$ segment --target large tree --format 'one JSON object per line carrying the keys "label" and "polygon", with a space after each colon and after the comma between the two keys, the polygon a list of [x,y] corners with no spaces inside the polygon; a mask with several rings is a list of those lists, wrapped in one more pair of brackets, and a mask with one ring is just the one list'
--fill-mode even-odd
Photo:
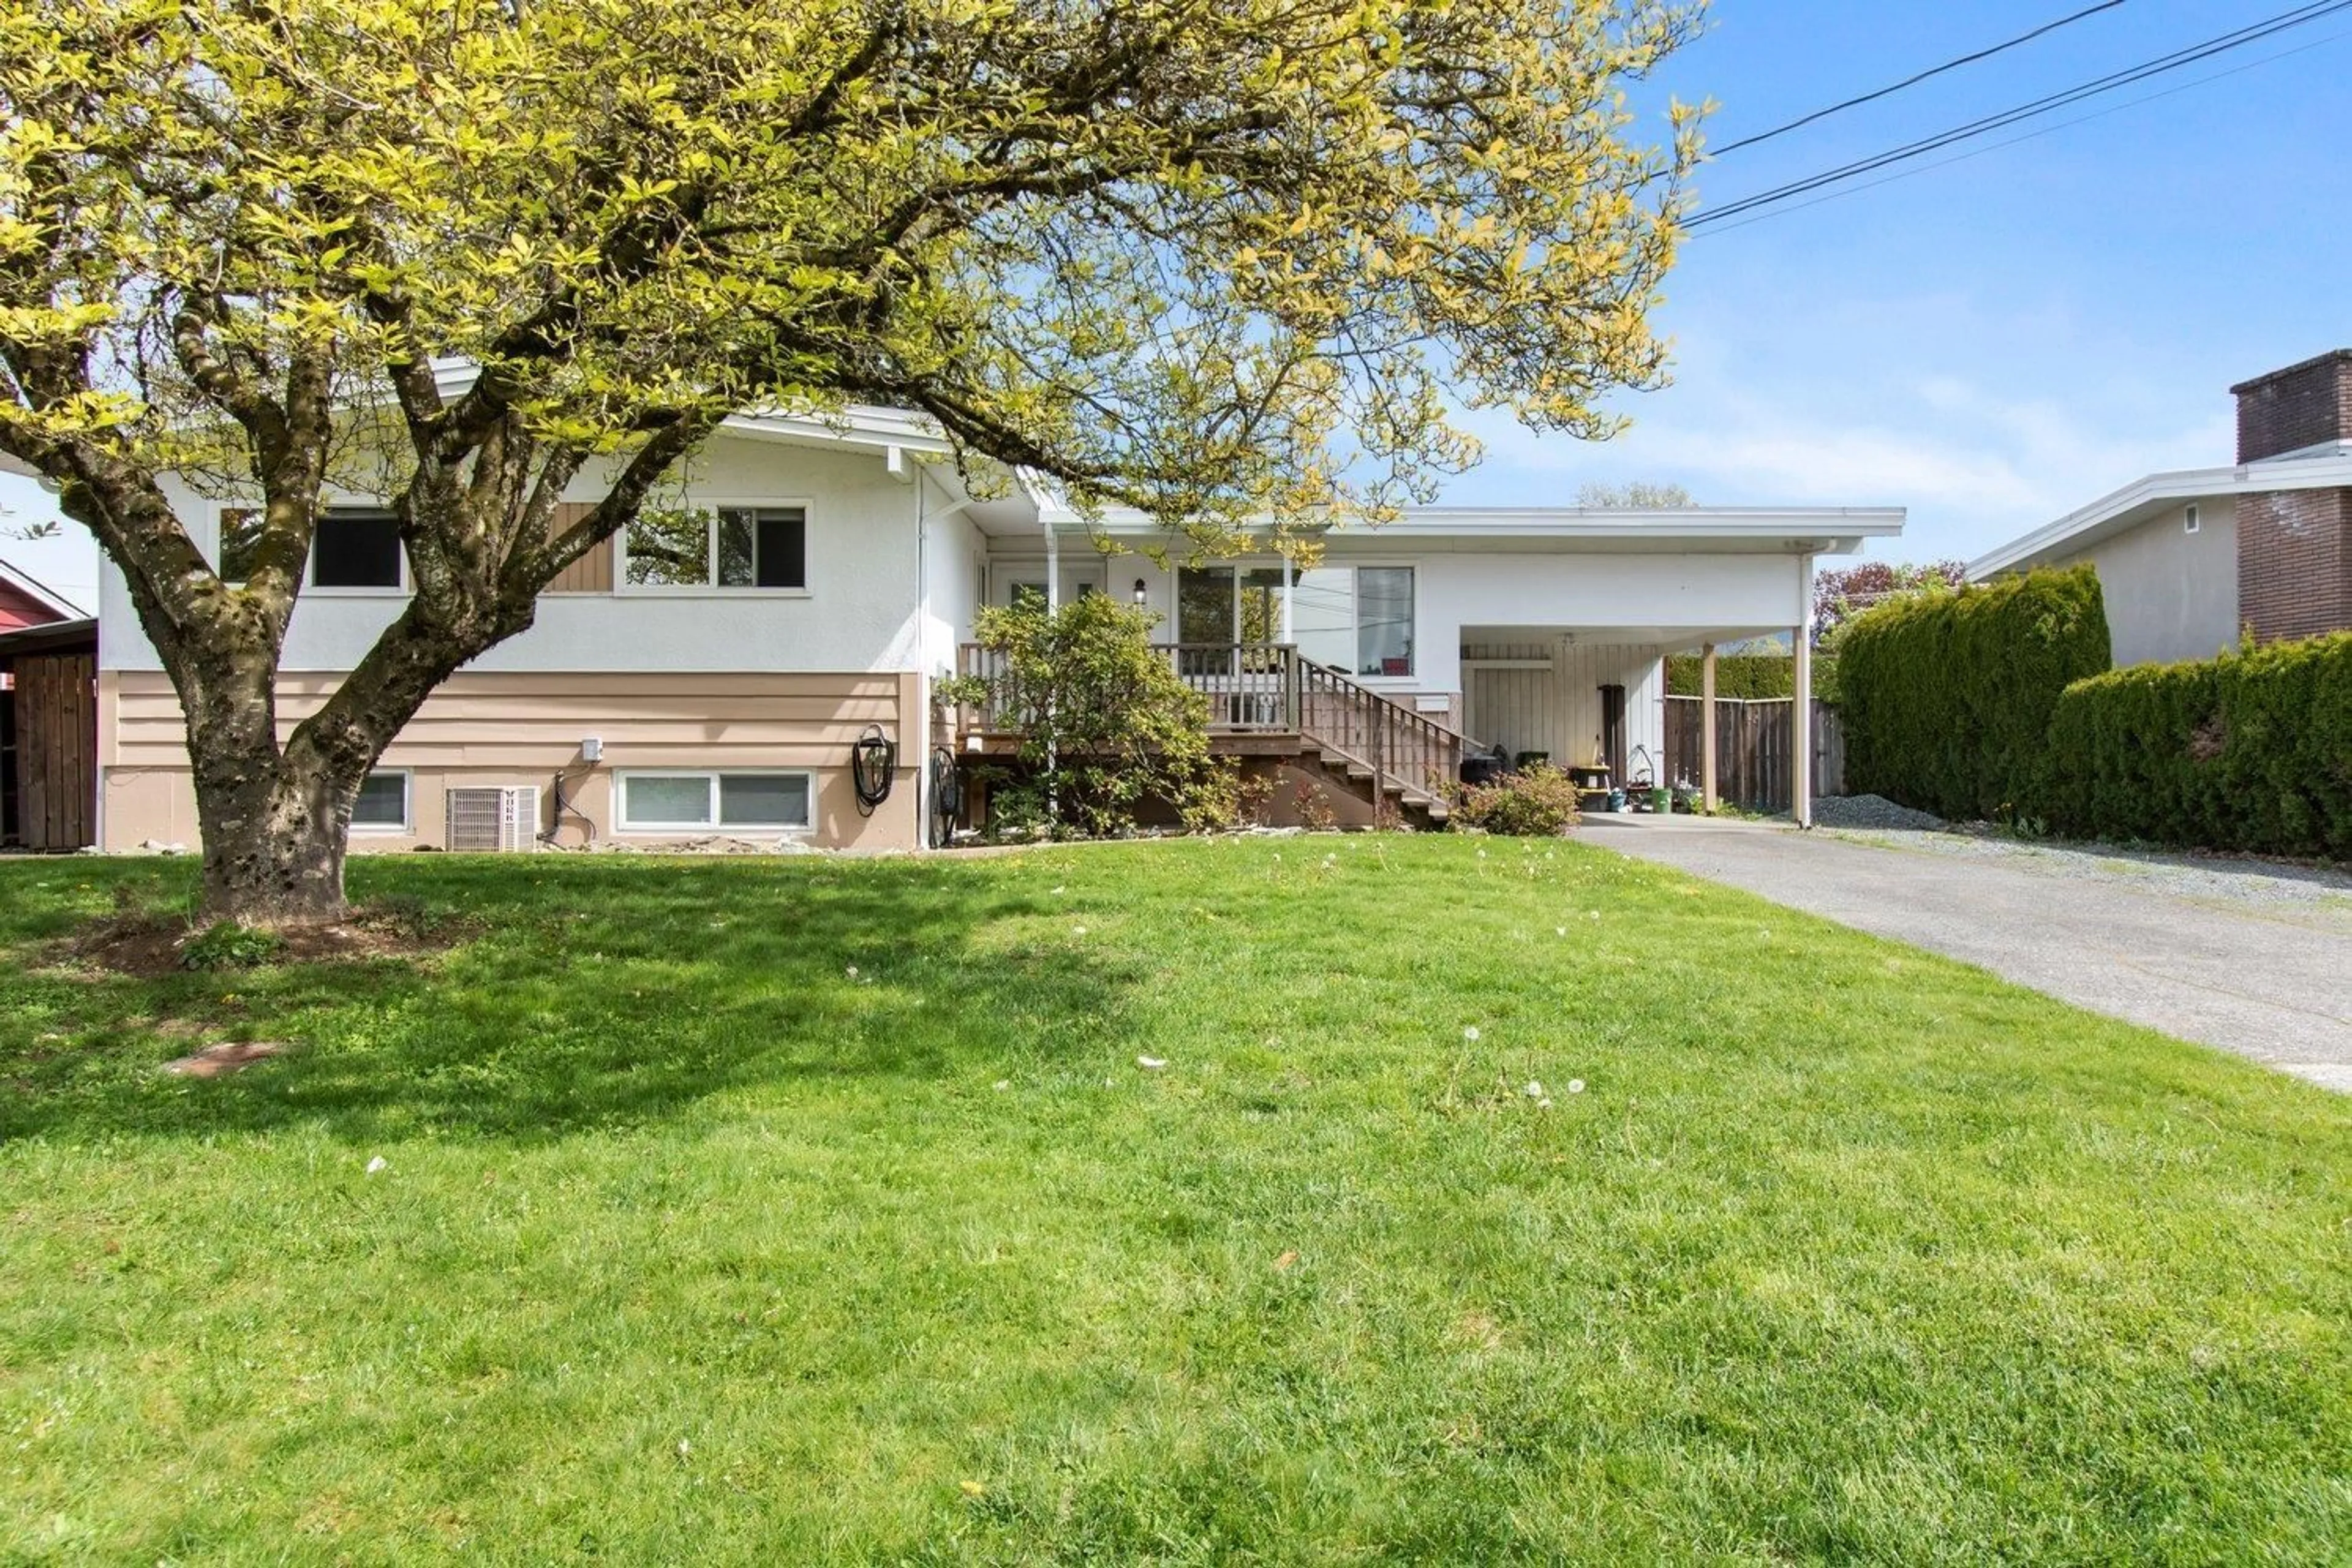
{"label": "large tree", "polygon": [[[887,403],[927,415],[971,467],[1034,469],[1085,501],[1126,501],[1192,528],[1349,507],[1376,514],[1472,455],[1448,408],[1503,405],[1538,429],[1605,435],[1604,393],[1657,380],[1663,353],[1646,321],[1673,252],[1696,116],[1678,109],[1664,147],[1632,141],[1622,95],[1695,26],[1684,0],[1,0],[0,447],[42,472],[116,564],[185,708],[209,911],[275,921],[336,916],[351,804],[382,748],[456,668],[530,625],[538,593],[570,562],[624,526],[730,411]],[[366,479],[397,511],[414,597],[328,702],[281,739],[273,698],[279,654],[327,489]],[[233,484],[255,507],[249,568],[225,584],[165,500],[174,474]],[[597,500],[583,519],[555,508],[587,486]]]}

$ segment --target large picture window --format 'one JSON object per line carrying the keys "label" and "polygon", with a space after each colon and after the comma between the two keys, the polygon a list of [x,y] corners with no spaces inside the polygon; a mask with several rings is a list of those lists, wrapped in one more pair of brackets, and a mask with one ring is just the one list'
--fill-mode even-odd
{"label": "large picture window", "polygon": [[662,770],[624,772],[620,776],[620,826],[624,831],[665,831],[725,829],[789,829],[808,827],[812,821],[812,782],[809,773],[794,772]]}
{"label": "large picture window", "polygon": [[798,590],[806,588],[806,509],[800,507],[730,507],[645,512],[628,527],[625,535],[625,581],[635,585]]}
{"label": "large picture window", "polygon": [[1294,589],[1292,625],[1295,640],[1304,657],[1364,677],[1411,677],[1415,671],[1415,587],[1413,568],[1398,566],[1318,567],[1298,574]]}

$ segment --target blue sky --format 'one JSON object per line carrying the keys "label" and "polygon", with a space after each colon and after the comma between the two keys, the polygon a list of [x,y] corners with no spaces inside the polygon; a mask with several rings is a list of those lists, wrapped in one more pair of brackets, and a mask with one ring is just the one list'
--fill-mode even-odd
{"label": "blue sky", "polygon": [[[1453,483],[1448,499],[1465,504],[1568,502],[1586,479],[1680,481],[1705,503],[1904,504],[1912,521],[1890,558],[1968,557],[2149,471],[2233,460],[2232,383],[2352,342],[2352,294],[2344,271],[2352,194],[2344,135],[2352,120],[2352,10],[2004,133],[2012,136],[2296,48],[2303,52],[1878,188],[1688,239],[1657,322],[1675,341],[1675,385],[1617,401],[1636,426],[1606,446],[1535,438],[1501,419],[1479,419],[1488,461]],[[1717,0],[1706,35],[1668,64],[1658,85],[1688,100],[1716,100],[1708,139],[1726,143],[2084,8],[2089,0]],[[2291,0],[2132,0],[2001,56],[1707,165],[1696,184],[1701,201],[1724,202],[1887,149],[2288,10]]]}
{"label": "blue sky", "polygon": [[[1888,557],[1969,556],[2151,470],[2222,463],[2233,456],[2230,384],[2352,341],[2352,295],[2343,268],[2352,221],[2352,161],[2342,154],[2352,108],[2352,10],[2232,54],[2002,133],[2013,136],[2089,112],[2115,112],[1852,195],[1690,238],[1657,321],[1675,342],[1675,384],[1620,400],[1634,428],[1604,446],[1532,437],[1504,418],[1475,419],[1488,459],[1447,489],[1456,504],[1561,504],[1587,481],[1680,481],[1705,503],[1906,505],[1912,523]],[[2087,0],[1717,0],[1705,36],[1668,64],[1653,94],[1717,101],[1709,139],[1725,143],[2081,9]],[[2288,9],[2290,0],[2126,0],[2126,4],[2011,52],[1708,165],[1696,184],[1702,201],[1727,202],[2083,81]],[[90,594],[96,564],[86,537],[47,543],[0,542],[0,552],[75,597]],[[45,497],[24,481],[0,479],[0,500],[19,521],[50,514]]]}

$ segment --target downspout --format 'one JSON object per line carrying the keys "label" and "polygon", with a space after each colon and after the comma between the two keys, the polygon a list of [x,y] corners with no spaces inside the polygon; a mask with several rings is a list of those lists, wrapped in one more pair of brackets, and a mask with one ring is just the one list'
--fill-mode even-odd
{"label": "downspout", "polygon": [[931,845],[931,791],[928,782],[933,746],[931,687],[932,663],[928,644],[933,620],[928,577],[928,521],[925,490],[928,479],[922,465],[911,463],[915,505],[918,596],[918,663],[916,744],[913,749],[916,805],[916,847],[919,850]]}

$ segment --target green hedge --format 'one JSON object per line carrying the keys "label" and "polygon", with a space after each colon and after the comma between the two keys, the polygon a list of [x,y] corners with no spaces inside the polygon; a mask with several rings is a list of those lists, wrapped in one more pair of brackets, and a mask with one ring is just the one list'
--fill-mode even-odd
{"label": "green hedge", "polygon": [[2030,813],[2046,796],[2051,716],[2067,685],[2109,667],[2109,638],[2096,573],[2087,564],[2064,570],[2034,572],[1981,585],[1893,600],[1862,614],[1851,623],[1841,640],[1841,712],[1845,723],[1847,786],[1956,819],[2003,818]]}
{"label": "green hedge", "polygon": [[[1717,691],[1719,699],[1759,700],[1786,699],[1793,696],[1794,670],[1792,657],[1783,654],[1718,655]],[[1674,655],[1665,659],[1668,695],[1696,697],[1703,695],[1703,655]],[[1813,659],[1813,694],[1817,701],[1835,703],[1839,699],[1837,658],[1816,653]]]}
{"label": "green hedge", "polygon": [[2352,858],[2352,632],[2260,647],[2203,662],[2126,668],[2070,685],[2057,703],[2050,734],[2053,768],[2045,815],[2053,829],[2067,835],[2275,853]]}

